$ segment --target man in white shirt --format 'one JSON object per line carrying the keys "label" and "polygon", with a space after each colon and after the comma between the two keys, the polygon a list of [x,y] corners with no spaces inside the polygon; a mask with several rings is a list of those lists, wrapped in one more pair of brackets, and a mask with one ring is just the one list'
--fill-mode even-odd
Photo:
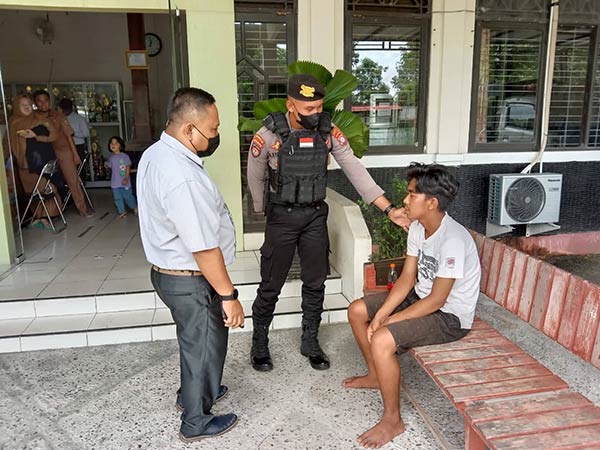
{"label": "man in white shirt", "polygon": [[183,411],[179,438],[186,443],[223,434],[231,429],[237,422],[236,414],[212,415],[211,410],[214,403],[225,395],[227,388],[221,382],[228,341],[228,329],[243,326],[244,312],[226,268],[235,258],[235,232],[232,218],[220,192],[205,170],[201,157],[209,157],[219,146],[219,117],[214,97],[207,92],[196,88],[180,88],[174,95],[169,106],[167,127],[158,141],[145,151],[139,163],[137,186],[141,237],[147,260],[152,264],[151,277],[152,283],[159,296],[170,309],[175,323],[180,352],[181,389],[178,393],[176,407]]}
{"label": "man in white shirt", "polygon": [[407,216],[414,221],[409,228],[407,254],[401,276],[389,293],[370,296],[354,301],[348,309],[348,316],[355,338],[368,366],[367,375],[347,378],[343,383],[344,387],[380,389],[385,410],[379,423],[358,437],[358,442],[366,448],[379,448],[404,431],[405,427],[400,414],[400,368],[396,355],[404,353],[413,347],[446,343],[460,339],[470,331],[479,294],[480,278],[480,263],[475,243],[467,230],[448,215],[445,211],[458,192],[458,183],[443,165],[412,164],[408,169],[408,194],[404,200]]}
{"label": "man in white shirt", "polygon": [[73,139],[79,156],[82,162],[87,154],[87,149],[84,141],[90,137],[89,125],[86,119],[78,114],[74,109],[72,101],[66,98],[64,98],[59,101],[59,107],[66,117],[74,132]]}

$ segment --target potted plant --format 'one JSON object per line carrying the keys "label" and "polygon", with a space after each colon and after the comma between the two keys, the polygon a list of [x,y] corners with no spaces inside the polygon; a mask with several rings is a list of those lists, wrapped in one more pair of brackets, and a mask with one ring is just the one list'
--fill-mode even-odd
{"label": "potted plant", "polygon": [[[323,109],[331,114],[333,123],[344,133],[355,155],[360,159],[369,147],[369,129],[359,116],[351,112],[335,108],[344,100],[351,95],[358,85],[356,77],[349,71],[337,69],[334,75],[326,68],[320,64],[308,61],[296,61],[288,66],[288,75],[299,74],[309,74],[313,76],[324,86],[326,94],[323,100]],[[255,102],[253,109],[254,118],[241,116],[238,126],[239,131],[248,131],[255,133],[261,128],[264,118],[271,112],[287,112],[286,104],[286,98],[271,98],[273,99]]]}
{"label": "potted plant", "polygon": [[[365,286],[370,289],[379,286],[387,285],[390,264],[395,263],[397,275],[400,275],[404,261],[407,243],[407,233],[403,228],[396,225],[381,213],[379,209],[372,205],[367,204],[360,199],[358,203],[372,237],[373,249],[370,259],[371,263],[365,269]],[[397,205],[402,205],[404,199],[408,192],[407,188],[408,184],[406,180],[402,180],[395,176],[392,181],[392,191],[389,197],[391,202]],[[374,279],[366,279],[374,275]]]}

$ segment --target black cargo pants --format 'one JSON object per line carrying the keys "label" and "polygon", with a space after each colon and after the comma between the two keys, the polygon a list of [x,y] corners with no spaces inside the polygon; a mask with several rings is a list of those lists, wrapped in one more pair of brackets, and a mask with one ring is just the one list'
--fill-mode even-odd
{"label": "black cargo pants", "polygon": [[264,244],[261,248],[261,280],[253,306],[253,320],[263,326],[271,323],[276,304],[292,263],[296,247],[299,254],[301,267],[303,319],[308,322],[320,321],[323,308],[325,281],[329,271],[329,241],[327,227],[328,206],[323,200],[309,206],[291,207],[269,203],[267,207],[267,219]]}

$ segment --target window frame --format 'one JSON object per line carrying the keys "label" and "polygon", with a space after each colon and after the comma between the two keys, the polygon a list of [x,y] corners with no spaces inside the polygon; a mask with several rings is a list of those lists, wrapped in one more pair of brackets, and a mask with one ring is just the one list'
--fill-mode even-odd
{"label": "window frame", "polygon": [[[372,155],[407,154],[424,153],[426,146],[426,129],[428,94],[430,24],[430,14],[417,15],[413,14],[391,15],[385,16],[381,15],[389,11],[352,11],[346,8],[345,13],[344,40],[344,69],[352,73],[352,56],[353,52],[352,37],[354,25],[359,24],[376,24],[394,26],[420,27],[419,94],[417,120],[417,145],[397,145],[369,146],[367,154]],[[346,98],[343,105],[346,111],[351,111],[351,98]]]}
{"label": "window frame", "polygon": [[483,29],[498,30],[513,30],[517,29],[541,32],[541,47],[538,59],[538,80],[544,80],[544,62],[546,58],[547,37],[544,31],[544,24],[533,22],[521,22],[487,21],[481,20],[476,22],[475,31],[474,54],[474,60],[472,74],[471,104],[469,134],[469,140],[468,153],[520,152],[528,152],[538,150],[539,138],[541,131],[541,124],[542,104],[541,99],[542,93],[542,84],[538,81],[536,89],[536,98],[534,132],[534,140],[530,143],[517,142],[513,143],[476,143],[476,136],[477,112],[478,109],[479,93],[480,60],[482,43],[482,35]]}
{"label": "window frame", "polygon": [[[540,145],[542,102],[542,83],[538,82],[536,93],[536,119],[534,139],[533,144],[513,143],[476,143],[477,106],[478,98],[482,33],[483,28],[487,28],[499,30],[505,29],[518,29],[539,30],[542,34],[538,79],[542,81],[544,75],[548,38],[547,19],[526,15],[526,19],[500,20],[498,13],[488,13],[487,18],[480,18],[476,19],[472,77],[471,105],[468,153],[516,152],[539,151]],[[600,54],[600,20],[584,18],[582,14],[567,12],[559,17],[559,28],[582,27],[589,27],[591,31],[587,71],[584,92],[584,105],[582,113],[581,138],[580,144],[575,146],[547,146],[547,151],[567,151],[600,150],[600,146],[590,146],[589,142],[593,104],[593,96],[596,83],[596,75],[600,70],[599,62]]]}

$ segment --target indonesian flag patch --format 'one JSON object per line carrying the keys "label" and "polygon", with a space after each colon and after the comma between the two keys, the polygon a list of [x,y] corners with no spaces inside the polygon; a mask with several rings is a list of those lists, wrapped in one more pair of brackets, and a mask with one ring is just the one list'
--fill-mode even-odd
{"label": "indonesian flag patch", "polygon": [[299,139],[300,148],[310,148],[314,147],[314,142],[312,137],[303,137]]}
{"label": "indonesian flag patch", "polygon": [[346,146],[348,142],[346,137],[341,130],[337,127],[333,127],[332,132],[333,137],[337,140],[340,146]]}
{"label": "indonesian flag patch", "polygon": [[259,134],[255,135],[251,143],[250,148],[250,149],[252,156],[256,158],[260,155],[265,143],[264,139],[259,135],[257,135]]}

